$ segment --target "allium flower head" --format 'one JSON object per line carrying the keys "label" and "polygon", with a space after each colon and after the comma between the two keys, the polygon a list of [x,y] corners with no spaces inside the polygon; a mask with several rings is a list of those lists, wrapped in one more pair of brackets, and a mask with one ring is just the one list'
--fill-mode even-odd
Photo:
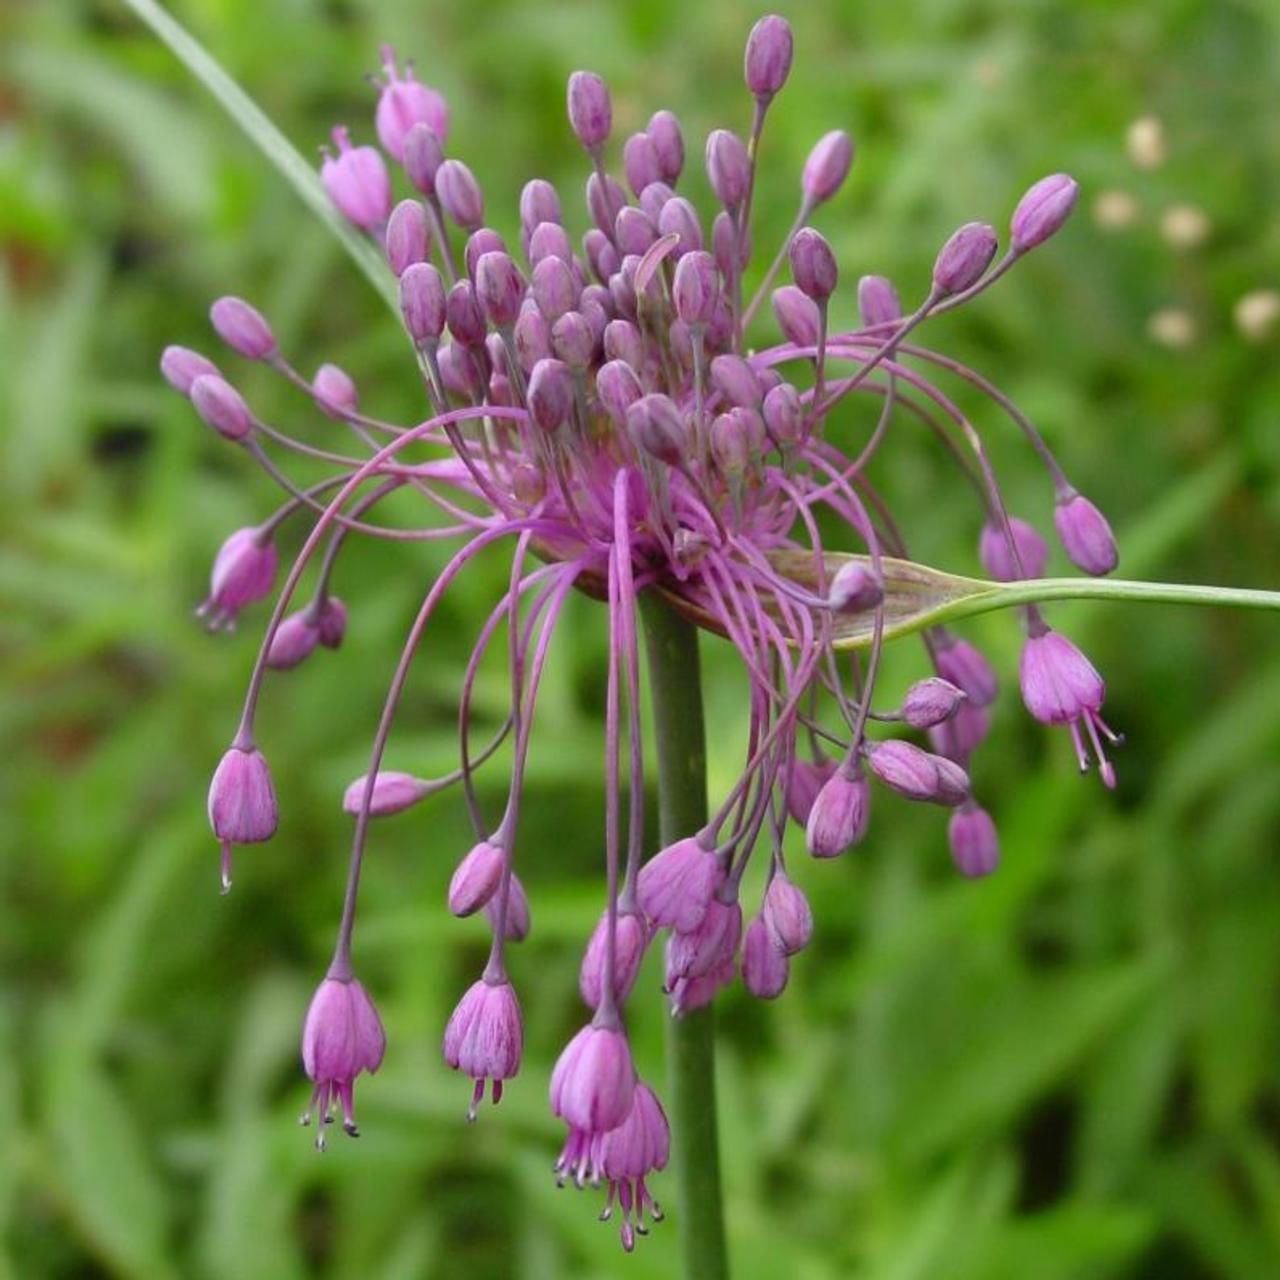
{"label": "allium flower head", "polygon": [[[209,817],[224,852],[275,830],[275,794],[250,735],[271,678],[342,642],[348,612],[332,593],[351,537],[458,544],[416,603],[363,775],[342,797],[354,829],[334,968],[308,1015],[305,1057],[322,1114],[335,1098],[349,1117],[351,1082],[382,1059],[381,1027],[349,968],[360,869],[374,819],[410,808],[458,783],[465,792],[475,843],[451,874],[448,909],[490,934],[490,958],[455,1010],[442,1041],[446,1062],[497,1093],[520,1064],[520,1011],[504,957],[529,930],[529,902],[518,876],[524,780],[536,733],[539,686],[572,591],[596,599],[609,640],[604,661],[602,912],[584,948],[579,987],[593,1018],[564,1048],[551,1078],[551,1108],[570,1128],[557,1168],[563,1177],[607,1179],[628,1248],[651,1206],[643,1179],[666,1162],[667,1124],[654,1095],[637,1081],[625,1028],[643,954],[666,929],[664,985],[676,1014],[706,1006],[737,976],[758,997],[778,996],[814,927],[806,898],[784,872],[788,818],[814,857],[830,860],[868,836],[871,777],[912,800],[950,807],[949,846],[964,874],[986,874],[996,863],[994,824],[972,796],[968,769],[987,732],[998,683],[989,662],[938,620],[953,616],[958,579],[913,561],[909,544],[932,512],[898,511],[878,489],[873,459],[921,438],[890,427],[904,407],[949,446],[939,455],[978,496],[970,526],[988,574],[1005,582],[1039,577],[1046,547],[1032,525],[1010,515],[981,437],[991,417],[1029,442],[1056,498],[1055,527],[1071,562],[1095,575],[1115,564],[1109,525],[1073,487],[1034,425],[981,374],[923,345],[921,331],[934,316],[973,301],[1062,225],[1076,197],[1074,180],[1057,174],[1029,190],[1013,211],[1011,248],[998,260],[995,230],[969,221],[890,283],[871,263],[841,263],[819,225],[852,169],[854,140],[838,127],[818,139],[790,186],[798,207],[782,243],[765,244],[750,215],[781,163],[759,142],[795,52],[789,23],[771,14],[753,28],[744,53],[745,117],[696,145],[715,199],[703,210],[680,188],[687,144],[677,116],[661,108],[626,139],[615,139],[609,86],[588,69],[568,77],[566,126],[582,146],[584,179],[574,193],[532,176],[514,209],[488,214],[481,175],[448,151],[448,104],[385,50],[372,124],[382,150],[336,129],[319,177],[336,208],[384,260],[423,407],[413,424],[384,422],[361,407],[354,380],[332,364],[301,376],[251,302],[220,298],[211,319],[228,348],[288,381],[336,438],[324,448],[256,415],[229,375],[190,349],[167,347],[160,371],[202,417],[284,488],[281,507],[257,526],[232,533],[218,554],[202,615],[217,629],[274,591],[278,531],[297,517],[314,521],[273,605],[235,740],[214,776]],[[646,861],[638,608],[654,598],[719,638],[741,664],[748,729],[738,773],[700,829],[680,831]],[[459,673],[457,767],[435,779],[383,767],[415,654],[434,637],[440,602],[476,559],[505,555],[504,579]],[[1100,678],[1076,647],[1045,625],[1024,586],[1023,698],[1037,720],[1068,724],[1083,764],[1087,738],[1109,784]],[[922,631],[922,668],[900,706],[885,703],[880,675],[885,644]],[[477,741],[476,680],[493,650],[505,650],[508,701],[503,722]],[[511,775],[500,817],[473,778],[506,743]],[[741,898],[760,848],[771,860],[763,903],[744,931]],[[277,462],[293,450],[328,469],[304,489]],[[390,497],[419,500],[430,513],[418,523],[381,514]],[[838,322],[855,279],[860,324]],[[295,600],[302,578],[316,579],[310,604]],[[939,384],[951,378],[972,394],[954,398]],[[931,744],[885,736],[890,724]],[[956,402],[985,404],[972,421]]]}

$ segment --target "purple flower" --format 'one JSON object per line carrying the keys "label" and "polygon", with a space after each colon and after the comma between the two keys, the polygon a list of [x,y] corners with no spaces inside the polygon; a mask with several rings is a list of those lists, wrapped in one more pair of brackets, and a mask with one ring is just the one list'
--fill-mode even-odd
{"label": "purple flower", "polygon": [[868,825],[870,798],[867,780],[860,770],[851,770],[842,765],[834,771],[818,793],[811,807],[806,826],[806,845],[810,854],[817,858],[830,858],[838,856],[861,840]]}
{"label": "purple flower", "polygon": [[[372,817],[388,816],[402,811],[417,803],[431,792],[429,783],[408,773],[396,771],[379,771],[375,777],[369,812]],[[354,815],[358,814],[363,803],[367,782],[367,776],[363,776],[350,783],[344,793],[342,805],[344,812]]]}
{"label": "purple flower", "polygon": [[602,1221],[610,1219],[616,1202],[620,1210],[622,1246],[628,1253],[633,1249],[636,1235],[646,1233],[645,1217],[655,1222],[662,1219],[661,1210],[649,1193],[645,1180],[650,1174],[666,1167],[670,1150],[670,1133],[666,1116],[656,1096],[646,1084],[637,1080],[632,1106],[625,1120],[617,1127],[592,1139],[588,1157],[592,1181],[604,1179],[607,1185],[606,1205],[600,1216]]}
{"label": "purple flower", "polygon": [[1058,535],[1069,558],[1076,567],[1094,576],[1105,576],[1114,570],[1118,562],[1118,550],[1109,523],[1095,505],[1078,492],[1070,491],[1055,505],[1054,522]]}
{"label": "purple flower", "polygon": [[944,294],[955,294],[963,292],[975,284],[986,270],[996,252],[997,240],[994,230],[988,225],[974,222],[963,225],[949,238],[940,251],[934,266],[933,279],[936,288]]}
{"label": "purple flower", "polygon": [[449,125],[448,109],[444,98],[435,90],[414,80],[411,68],[406,67],[403,75],[397,70],[394,53],[388,45],[381,51],[386,78],[376,107],[375,122],[380,144],[397,163],[403,162],[406,137],[415,125],[426,125],[442,143],[447,140]]}
{"label": "purple flower", "polygon": [[264,757],[256,748],[233,745],[222,757],[211,781],[208,797],[208,817],[214,835],[221,843],[221,889],[226,894],[231,884],[230,851],[232,845],[264,842],[274,835],[279,817],[270,773]]}
{"label": "purple flower", "polygon": [[998,838],[995,826],[989,814],[972,800],[968,801],[954,811],[948,824],[948,841],[955,864],[964,876],[974,878],[989,875],[996,869],[999,858]]}
{"label": "purple flower", "polygon": [[742,976],[744,985],[750,994],[761,999],[774,999],[781,995],[789,979],[789,963],[787,955],[778,945],[762,917],[756,916],[747,928],[743,945]]}
{"label": "purple flower", "polygon": [[576,1034],[562,1052],[554,1067],[550,1084],[550,1102],[552,1113],[563,1119],[571,1130],[588,1138],[611,1131],[625,1120],[634,1100],[636,1075],[626,1036],[621,1030],[604,1026],[587,1025]]}
{"label": "purple flower", "polygon": [[479,1104],[483,1099],[486,1082],[490,1082],[493,1105],[500,1101],[504,1082],[518,1074],[522,1052],[522,1021],[519,1002],[509,981],[483,978],[473,984],[463,996],[450,1017],[443,1036],[442,1052],[446,1064],[471,1078],[475,1083],[467,1115],[474,1122]]}
{"label": "purple flower", "polygon": [[657,926],[668,926],[686,932],[697,927],[705,915],[720,876],[719,865],[713,853],[694,838],[687,838],[669,846],[647,862],[641,869],[637,883],[637,895],[640,907],[650,922]]}
{"label": "purple flower", "polygon": [[353,1091],[355,1079],[363,1071],[375,1074],[382,1061],[386,1044],[385,1033],[371,999],[357,979],[329,976],[319,985],[307,1010],[302,1037],[303,1066],[314,1087],[309,1105],[301,1120],[308,1125],[314,1116],[318,1123],[316,1146],[322,1151],[325,1146],[325,1128],[331,1121],[331,1109],[340,1104],[344,1131],[351,1137],[360,1136],[353,1115]]}
{"label": "purple flower", "polygon": [[254,360],[267,360],[277,352],[277,344],[269,325],[262,314],[242,299],[228,296],[217,300],[211,307],[210,317],[217,334],[230,348],[246,358]]}
{"label": "purple flower", "polygon": [[199,353],[178,345],[170,345],[164,349],[160,363],[161,372],[167,382],[183,395],[188,395],[195,380],[203,376],[221,376],[215,364]]}
{"label": "purple flower", "polygon": [[352,146],[348,132],[345,128],[337,127],[331,133],[338,150],[337,155],[326,154],[321,167],[321,180],[331,200],[345,217],[361,230],[373,231],[384,223],[390,213],[392,198],[391,184],[384,161],[377,150],[369,146]]}
{"label": "purple flower", "polygon": [[768,101],[784,86],[789,73],[793,52],[793,40],[790,26],[784,18],[778,15],[767,15],[756,22],[748,37],[744,59],[744,77],[749,91],[758,99]]}
{"label": "purple flower", "polygon": [[813,918],[809,903],[802,890],[782,871],[778,871],[771,880],[767,889],[760,917],[777,947],[786,955],[794,954],[804,949],[810,941],[813,930]]}
{"label": "purple flower", "polygon": [[847,175],[853,160],[853,144],[849,135],[842,130],[834,130],[824,135],[813,148],[805,164],[802,177],[802,189],[807,199],[815,205],[826,201],[836,194]]}
{"label": "purple flower", "polygon": [[1081,771],[1088,771],[1091,745],[1104,785],[1115,786],[1114,768],[1106,757],[1102,739],[1116,742],[1117,738],[1099,715],[1105,696],[1105,687],[1101,677],[1081,650],[1059,633],[1041,625],[1024,643],[1020,663],[1020,681],[1023,700],[1032,716],[1043,723],[1068,726]]}
{"label": "purple flower", "polygon": [[205,620],[209,629],[229,629],[235,625],[237,615],[241,609],[266,597],[273,588],[277,562],[275,545],[262,529],[244,528],[233,533],[223,544],[216,556],[211,574],[209,595],[197,610],[197,616]]}
{"label": "purple flower", "polygon": [[457,917],[469,916],[479,910],[493,897],[499,886],[505,861],[505,852],[499,845],[483,839],[473,847],[457,866],[451,880],[448,892],[449,910]]}
{"label": "purple flower", "polygon": [[[623,912],[617,916],[613,993],[615,1000],[620,1004],[625,1001],[633,986],[650,939],[649,929],[641,916],[633,912]],[[604,989],[605,957],[608,944],[608,912],[596,924],[583,956],[579,976],[579,989],[584,1002],[594,1011],[600,1006]]]}
{"label": "purple flower", "polygon": [[1011,221],[1011,244],[1016,251],[1025,252],[1041,244],[1060,229],[1074,207],[1078,194],[1078,183],[1067,174],[1057,173],[1041,179],[1028,189],[1017,205]]}
{"label": "purple flower", "polygon": [[1008,540],[1001,526],[988,522],[983,526],[979,547],[980,559],[985,570],[992,579],[1006,582],[1043,576],[1048,554],[1048,545],[1032,525],[1016,517],[1011,517],[1009,523],[1012,540],[1017,552],[1017,558],[1011,553]]}

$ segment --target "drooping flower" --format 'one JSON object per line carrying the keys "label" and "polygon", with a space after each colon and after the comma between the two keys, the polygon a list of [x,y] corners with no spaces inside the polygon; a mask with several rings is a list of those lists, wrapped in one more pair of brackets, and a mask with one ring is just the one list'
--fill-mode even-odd
{"label": "drooping flower", "polygon": [[492,1101],[495,1105],[500,1101],[504,1082],[517,1074],[521,1059],[523,1039],[522,1019],[518,1001],[510,982],[504,977],[491,979],[486,976],[474,983],[462,997],[452,1014],[444,1032],[442,1051],[446,1064],[470,1077],[475,1083],[467,1117],[474,1121],[487,1081],[491,1084]]}
{"label": "drooping flower", "polygon": [[354,1119],[353,1098],[354,1083],[361,1071],[376,1072],[382,1061],[387,1040],[375,1007],[362,985],[354,978],[329,976],[318,987],[307,1010],[302,1039],[303,1066],[314,1087],[309,1105],[301,1120],[304,1125],[317,1120],[316,1147],[325,1149],[325,1128],[331,1121],[331,1109],[340,1105],[343,1129],[352,1138],[360,1135]]}

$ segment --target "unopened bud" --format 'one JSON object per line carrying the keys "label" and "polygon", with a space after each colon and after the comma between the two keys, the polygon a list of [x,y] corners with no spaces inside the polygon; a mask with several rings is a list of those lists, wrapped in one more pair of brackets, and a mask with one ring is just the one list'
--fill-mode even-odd
{"label": "unopened bud", "polygon": [[898,321],[902,314],[900,302],[894,286],[885,276],[867,275],[859,279],[857,291],[858,306],[863,328],[870,328]]}
{"label": "unopened bud", "polygon": [[573,131],[587,151],[595,150],[607,140],[611,129],[612,115],[610,96],[607,87],[601,77],[590,71],[576,71],[569,78],[567,92],[568,115]]}
{"label": "unopened bud", "polygon": [[1019,252],[1025,252],[1042,243],[1059,230],[1074,208],[1078,194],[1078,183],[1067,174],[1058,173],[1041,179],[1030,187],[1016,206],[1011,222],[1011,245]]}
{"label": "unopened bud", "polygon": [[828,602],[836,612],[849,614],[867,611],[877,606],[884,600],[882,581],[869,565],[857,560],[851,560],[842,565],[833,577],[827,595]]}
{"label": "unopened bud", "polygon": [[684,161],[684,147],[682,133],[678,120],[672,112],[660,109],[650,118],[646,131],[655,148],[661,177],[664,182],[674,185],[680,176]]}
{"label": "unopened bud", "polygon": [[215,374],[199,376],[192,384],[190,390],[191,401],[202,420],[225,438],[234,441],[242,440],[251,434],[254,424],[252,415],[239,392],[223,378]]}
{"label": "unopened bud", "polygon": [[1047,564],[1048,546],[1036,529],[1025,521],[1017,517],[1009,517],[1010,532],[1018,555],[1016,561],[1009,545],[1003,526],[989,522],[984,525],[980,538],[979,550],[981,562],[986,572],[995,580],[1004,582],[1041,577]]}
{"label": "unopened bud", "polygon": [[1069,558],[1076,567],[1093,576],[1103,576],[1112,572],[1118,563],[1118,549],[1108,521],[1095,505],[1078,492],[1071,490],[1057,502],[1054,515],[1055,528]]}
{"label": "unopened bud", "polygon": [[944,294],[957,294],[976,284],[988,267],[996,251],[997,238],[993,228],[986,224],[974,222],[963,225],[944,244],[936,260],[933,272],[934,285]]}
{"label": "unopened bud", "polygon": [[429,196],[435,194],[437,173],[444,160],[443,147],[439,136],[428,125],[419,123],[411,128],[405,138],[403,156],[403,168],[411,184],[423,194]]}
{"label": "unopened bud", "polygon": [[783,87],[789,74],[793,52],[792,30],[784,17],[773,14],[759,19],[752,28],[747,41],[744,59],[744,77],[748,88],[754,97],[768,101]]}
{"label": "unopened bud", "polygon": [[416,200],[405,200],[397,204],[388,220],[385,244],[387,259],[393,273],[398,277],[412,264],[424,261],[428,255],[428,231],[425,213],[421,204]]}
{"label": "unopened bud", "polygon": [[913,728],[928,729],[945,722],[953,716],[966,700],[966,695],[959,687],[939,677],[929,677],[911,685],[904,698],[901,711],[903,721]]}
{"label": "unopened bud", "polygon": [[438,340],[446,324],[446,299],[443,281],[438,270],[430,263],[420,262],[407,267],[399,281],[399,298],[401,313],[407,330],[416,343],[424,343]]}
{"label": "unopened bud", "polygon": [[435,176],[435,188],[442,207],[447,216],[458,225],[469,231],[482,225],[484,206],[481,190],[471,170],[461,160],[449,159],[442,162]]}
{"label": "unopened bud", "polygon": [[539,361],[532,370],[527,395],[530,415],[536,425],[546,432],[554,432],[569,419],[573,405],[573,382],[569,367],[559,359],[550,358]]}
{"label": "unopened bud", "polygon": [[312,381],[312,390],[317,406],[326,416],[338,420],[357,411],[358,405],[358,396],[355,383],[338,365],[327,363],[320,366]]}
{"label": "unopened bud", "polygon": [[807,200],[814,204],[825,202],[836,194],[849,172],[853,158],[853,144],[848,134],[842,130],[834,130],[826,134],[815,144],[806,161],[802,175],[802,190]]}
{"label": "unopened bud", "polygon": [[826,239],[816,230],[807,227],[800,230],[792,240],[789,250],[789,259],[793,278],[797,287],[810,298],[820,303],[828,299],[835,290],[838,278],[838,269],[834,255]]}
{"label": "unopened bud", "polygon": [[677,466],[683,462],[687,441],[687,433],[684,421],[677,407],[666,395],[655,393],[643,397],[629,408],[627,414],[627,427],[636,443],[649,454],[670,466]]}
{"label": "unopened bud", "polygon": [[746,148],[740,138],[730,130],[716,129],[708,135],[705,151],[705,163],[707,176],[713,192],[722,205],[729,209],[736,209],[745,197],[750,182],[751,168]]}
{"label": "unopened bud", "polygon": [[276,353],[277,346],[274,336],[265,318],[251,305],[239,298],[227,296],[216,300],[210,309],[210,318],[219,337],[238,354],[253,360],[264,360]]}

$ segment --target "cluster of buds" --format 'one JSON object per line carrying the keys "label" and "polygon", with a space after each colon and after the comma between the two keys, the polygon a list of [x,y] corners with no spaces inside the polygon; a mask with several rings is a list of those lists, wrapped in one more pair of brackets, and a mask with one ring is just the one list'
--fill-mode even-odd
{"label": "cluster of buds", "polygon": [[[793,36],[785,20],[771,15],[752,29],[744,65],[753,108],[747,137],[719,128],[705,142],[705,170],[718,205],[709,223],[678,189],[686,148],[676,116],[661,110],[620,146],[621,174],[609,171],[612,101],[599,76],[579,70],[568,81],[568,120],[588,159],[585,235],[574,240],[553,185],[535,178],[522,191],[516,249],[486,224],[482,191],[469,166],[447,154],[447,104],[386,54],[375,123],[381,151],[337,129],[320,177],[339,211],[386,254],[428,412],[407,428],[362,414],[354,381],[331,364],[308,380],[285,359],[266,320],[247,302],[225,297],[212,307],[214,329],[233,353],[272,368],[346,433],[346,444],[310,444],[262,421],[208,358],[180,347],[164,352],[163,374],[220,436],[243,449],[286,491],[285,504],[258,526],[233,533],[218,554],[202,615],[219,628],[275,589],[277,529],[295,514],[313,524],[276,598],[233,743],[214,775],[208,810],[229,886],[231,847],[271,837],[277,801],[253,732],[266,670],[294,668],[342,640],[348,614],[329,587],[350,534],[405,541],[461,537],[463,544],[424,595],[395,668],[366,773],[343,796],[356,828],[335,957],[307,1015],[302,1051],[321,1135],[336,1107],[353,1135],[352,1083],[382,1061],[384,1033],[349,960],[360,867],[372,819],[399,812],[456,782],[464,788],[476,836],[449,882],[448,908],[459,917],[483,913],[493,934],[488,962],[444,1028],[444,1060],[472,1081],[471,1118],[489,1085],[494,1103],[521,1065],[522,1013],[507,969],[508,949],[530,932],[530,906],[515,870],[523,780],[540,680],[566,597],[576,587],[606,602],[610,638],[604,735],[604,904],[581,961],[580,990],[588,1014],[553,1071],[549,1103],[568,1128],[558,1175],[606,1185],[627,1248],[657,1213],[645,1180],[666,1163],[670,1136],[661,1105],[634,1066],[623,1017],[646,950],[666,930],[664,989],[676,1014],[704,1006],[737,977],[755,997],[777,998],[814,928],[808,901],[787,870],[783,834],[796,822],[813,858],[837,858],[867,833],[874,785],[948,810],[951,854],[963,875],[988,875],[998,863],[996,827],[971,790],[968,765],[985,737],[997,678],[972,645],[940,627],[922,632],[930,671],[894,706],[879,705],[878,669],[907,535],[866,473],[902,415],[926,426],[977,496],[980,560],[996,580],[1028,579],[1043,573],[1049,546],[1033,525],[1008,513],[977,429],[934,379],[941,373],[977,390],[1025,437],[1044,466],[1054,501],[1052,525],[1068,558],[1087,574],[1108,574],[1117,560],[1107,520],[1069,481],[1032,423],[978,372],[907,339],[928,320],[974,298],[1061,227],[1076,201],[1076,182],[1061,173],[1039,180],[1017,204],[1002,257],[993,227],[969,222],[946,240],[915,306],[904,311],[893,283],[871,274],[857,281],[860,327],[832,333],[828,305],[842,285],[833,251],[810,220],[840,190],[854,160],[850,137],[836,130],[817,141],[800,177],[796,222],[752,291],[750,214],[768,108],[790,74]],[[649,590],[729,641],[749,683],[750,731],[740,774],[707,823],[645,861],[636,601]],[[482,625],[459,689],[459,768],[440,779],[384,768],[385,751],[410,664],[442,596],[471,560],[503,541],[511,547],[509,587]],[[1095,757],[1109,786],[1102,681],[1086,657],[1032,606],[1024,609],[1023,700],[1035,719],[1068,727],[1083,770]],[[472,743],[472,690],[493,638],[506,638],[510,710],[484,746]],[[472,776],[509,739],[513,758],[505,809],[495,824],[484,814]],[[380,502],[411,488],[434,510],[421,528],[377,522]],[[289,452],[326,464],[327,477],[302,489],[275,461]],[[744,874],[764,858],[759,907],[744,924]],[[765,301],[777,322],[776,341],[747,345]],[[303,575],[315,563],[311,601],[288,612]],[[848,670],[840,659],[852,631],[868,642]],[[395,203],[389,156],[413,194]],[[823,547],[820,523],[844,545]]]}

